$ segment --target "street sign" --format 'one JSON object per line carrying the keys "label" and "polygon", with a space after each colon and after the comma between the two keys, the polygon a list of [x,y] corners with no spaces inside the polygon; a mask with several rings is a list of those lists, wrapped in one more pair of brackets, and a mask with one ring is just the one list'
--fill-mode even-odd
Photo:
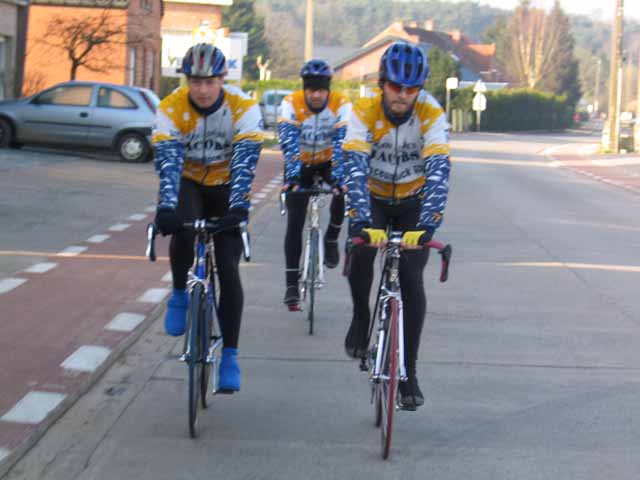
{"label": "street sign", "polygon": [[476,83],[473,89],[474,92],[477,93],[485,93],[487,90],[486,86],[482,80],[480,78]]}
{"label": "street sign", "polygon": [[446,89],[449,90],[457,89],[458,88],[459,80],[457,77],[450,77],[446,79]]}
{"label": "street sign", "polygon": [[472,106],[473,110],[478,112],[485,111],[486,109],[487,104],[486,97],[483,93],[476,93],[476,94],[473,99],[473,104]]}

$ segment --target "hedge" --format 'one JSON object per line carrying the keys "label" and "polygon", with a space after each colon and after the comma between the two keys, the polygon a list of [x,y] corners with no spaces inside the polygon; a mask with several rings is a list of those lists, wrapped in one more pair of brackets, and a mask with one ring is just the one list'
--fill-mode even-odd
{"label": "hedge", "polygon": [[[481,129],[485,131],[513,131],[544,130],[551,131],[563,129],[572,126],[573,120],[574,105],[569,102],[565,96],[558,96],[548,93],[525,89],[508,89],[484,93],[487,98],[487,110],[482,113],[481,122]],[[452,103],[453,107],[468,111],[472,110],[472,103],[475,93],[470,88],[458,92]]]}

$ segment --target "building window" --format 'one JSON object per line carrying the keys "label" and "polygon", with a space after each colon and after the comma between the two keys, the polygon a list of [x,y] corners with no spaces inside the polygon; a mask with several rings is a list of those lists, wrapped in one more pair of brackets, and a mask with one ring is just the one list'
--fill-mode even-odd
{"label": "building window", "polygon": [[140,0],[140,8],[147,12],[152,12],[153,0]]}
{"label": "building window", "polygon": [[128,85],[133,86],[135,85],[136,75],[136,51],[135,47],[130,47],[129,49],[128,82],[127,80]]}

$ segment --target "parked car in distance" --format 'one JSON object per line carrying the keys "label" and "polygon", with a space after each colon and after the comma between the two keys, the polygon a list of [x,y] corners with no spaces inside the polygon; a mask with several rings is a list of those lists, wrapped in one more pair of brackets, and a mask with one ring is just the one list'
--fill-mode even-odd
{"label": "parked car in distance", "polygon": [[259,103],[262,113],[265,128],[269,128],[277,124],[277,120],[281,113],[281,105],[283,98],[292,93],[292,90],[265,90]]}
{"label": "parked car in distance", "polygon": [[150,137],[156,109],[160,101],[154,91],[144,88],[96,82],[73,81],[58,84],[26,98],[0,102],[0,147],[19,147],[25,144],[106,148],[114,150],[123,161],[134,162],[148,161],[151,157]]}

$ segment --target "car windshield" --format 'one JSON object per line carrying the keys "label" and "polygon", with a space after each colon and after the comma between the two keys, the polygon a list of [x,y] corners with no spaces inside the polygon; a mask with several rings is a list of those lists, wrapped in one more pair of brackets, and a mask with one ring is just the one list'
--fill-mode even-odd
{"label": "car windshield", "polygon": [[288,95],[290,93],[288,92],[280,92],[276,93],[267,93],[264,98],[264,103],[267,105],[280,105],[284,97]]}

